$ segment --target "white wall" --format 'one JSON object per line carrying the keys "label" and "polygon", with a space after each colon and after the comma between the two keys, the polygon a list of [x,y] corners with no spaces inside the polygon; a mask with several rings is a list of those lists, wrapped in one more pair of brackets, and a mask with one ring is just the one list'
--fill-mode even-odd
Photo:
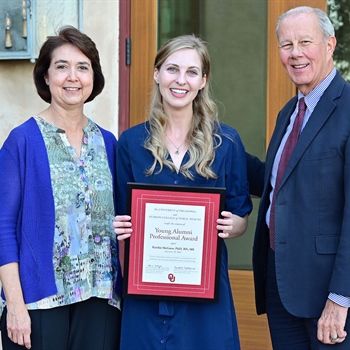
{"label": "white wall", "polygon": [[[103,127],[111,131],[117,136],[118,130],[118,85],[119,51],[118,47],[119,33],[119,0],[83,0],[83,32],[90,36],[95,43],[100,53],[101,63],[106,82],[105,87],[101,94],[95,98],[95,100],[86,104],[85,109],[85,114]],[[11,129],[46,108],[47,104],[37,95],[32,76],[32,72],[34,65],[27,60],[20,60],[4,61],[0,60],[0,148]]]}

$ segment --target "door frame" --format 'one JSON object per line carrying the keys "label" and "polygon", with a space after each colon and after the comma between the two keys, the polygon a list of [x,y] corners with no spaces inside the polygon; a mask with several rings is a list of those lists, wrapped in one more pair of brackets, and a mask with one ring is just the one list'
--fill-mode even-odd
{"label": "door frame", "polygon": [[118,112],[118,137],[125,130],[130,127],[129,117],[130,109],[130,70],[131,66],[130,53],[130,46],[131,38],[130,31],[131,11],[130,0],[120,0],[119,9],[119,67]]}
{"label": "door frame", "polygon": [[131,0],[131,37],[132,45],[131,62],[132,60],[130,79],[130,125],[135,125],[146,120],[149,104],[149,98],[152,90],[153,82],[153,63],[157,48],[157,0]]}

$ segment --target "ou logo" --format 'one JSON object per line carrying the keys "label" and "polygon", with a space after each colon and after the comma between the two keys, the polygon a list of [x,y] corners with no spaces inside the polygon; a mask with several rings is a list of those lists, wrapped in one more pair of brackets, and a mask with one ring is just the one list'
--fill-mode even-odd
{"label": "ou logo", "polygon": [[170,273],[169,275],[168,273],[168,278],[170,282],[175,282],[175,276],[174,275]]}

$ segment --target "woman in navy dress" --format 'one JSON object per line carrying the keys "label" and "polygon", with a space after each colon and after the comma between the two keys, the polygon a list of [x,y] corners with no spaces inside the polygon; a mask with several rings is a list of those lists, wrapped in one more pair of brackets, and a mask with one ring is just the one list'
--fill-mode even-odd
{"label": "woman in navy dress", "polygon": [[[120,136],[117,154],[117,215],[113,224],[119,240],[127,239],[132,233],[132,223],[134,218],[126,215],[127,182],[183,186],[226,187],[225,209],[221,214],[221,218],[215,218],[219,236],[223,239],[233,238],[243,235],[247,226],[247,218],[252,208],[246,174],[245,151],[239,136],[235,129],[223,124],[219,123],[216,106],[210,96],[208,80],[210,76],[210,60],[207,47],[201,39],[191,35],[185,35],[170,40],[156,54],[154,69],[154,88],[148,121],[127,130]],[[123,305],[121,350],[154,350],[167,349],[180,350],[228,349],[232,350],[240,348],[237,325],[228,272],[227,249],[223,242],[221,261],[219,303],[168,301],[126,298]]]}

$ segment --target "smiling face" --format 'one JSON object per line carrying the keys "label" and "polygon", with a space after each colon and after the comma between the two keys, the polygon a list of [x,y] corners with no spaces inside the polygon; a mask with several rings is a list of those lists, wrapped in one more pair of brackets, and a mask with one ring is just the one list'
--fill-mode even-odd
{"label": "smiling face", "polygon": [[94,76],[91,62],[79,49],[74,46],[69,44],[65,44],[57,48],[53,51],[50,65],[45,80],[49,87],[52,96],[51,100],[51,104],[60,106],[64,108],[76,106],[83,106],[84,103],[91,94],[93,87]]}
{"label": "smiling face", "polygon": [[325,40],[323,34],[320,28],[317,15],[313,13],[300,13],[285,17],[281,22],[278,32],[279,52],[280,58],[283,66],[290,78],[301,92],[306,95],[314,88],[330,73],[333,68],[333,61],[332,56],[336,43],[336,39],[332,36]]}
{"label": "smiling face", "polygon": [[187,109],[192,111],[192,103],[198,93],[198,91],[204,87],[206,83],[206,77],[202,71],[202,66],[199,55],[195,49],[181,49],[170,55],[164,62],[159,69],[155,68],[154,75],[154,79],[159,86],[159,90],[163,101],[164,110],[169,111],[173,109]]}

